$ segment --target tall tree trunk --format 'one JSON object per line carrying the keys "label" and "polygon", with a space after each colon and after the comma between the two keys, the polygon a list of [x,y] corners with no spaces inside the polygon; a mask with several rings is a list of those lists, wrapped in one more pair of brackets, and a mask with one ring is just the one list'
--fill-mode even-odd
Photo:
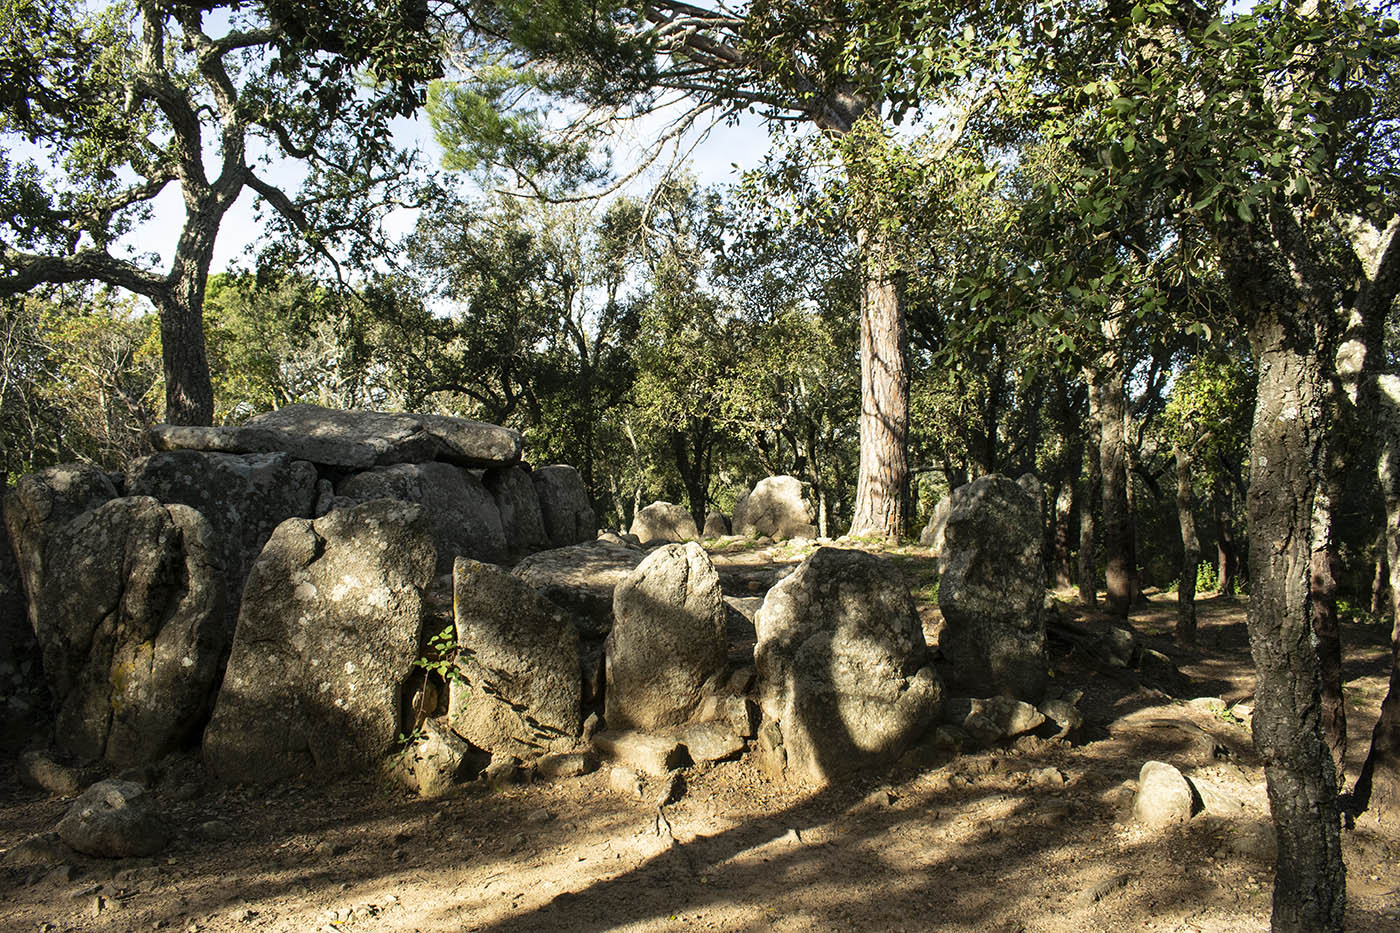
{"label": "tall tree trunk", "polygon": [[1314,507],[1312,554],[1310,580],[1313,617],[1320,676],[1320,695],[1324,735],[1332,756],[1339,789],[1343,786],[1347,744],[1346,717],[1343,694],[1341,646],[1337,609],[1337,590],[1331,504],[1341,488],[1329,468],[1328,475],[1319,485]]}
{"label": "tall tree trunk", "polygon": [[1387,612],[1386,598],[1389,592],[1389,563],[1386,552],[1387,548],[1385,537],[1383,534],[1374,567],[1373,581],[1371,588],[1370,614],[1378,618],[1384,618]]}
{"label": "tall tree trunk", "polygon": [[1389,568],[1389,586],[1392,600],[1391,667],[1388,689],[1382,705],[1379,719],[1373,731],[1370,748],[1352,793],[1354,811],[1367,810],[1379,821],[1392,824],[1400,820],[1400,377],[1379,376],[1372,397],[1379,403],[1370,407],[1380,427],[1378,473],[1385,502],[1385,558]]}
{"label": "tall tree trunk", "polygon": [[1345,901],[1345,874],[1341,854],[1336,776],[1330,751],[1324,739],[1319,699],[1320,677],[1311,605],[1312,525],[1314,499],[1320,479],[1324,385],[1314,339],[1265,310],[1251,323],[1250,338],[1259,372],[1258,394],[1251,436],[1251,473],[1248,494],[1251,592],[1248,627],[1257,680],[1253,726],[1254,741],[1265,762],[1268,793],[1278,841],[1273,903],[1273,930],[1307,932],[1342,930]]}
{"label": "tall tree trunk", "polygon": [[1213,497],[1215,522],[1217,529],[1217,564],[1219,592],[1223,595],[1232,595],[1236,594],[1239,559],[1238,547],[1235,536],[1234,525],[1233,499],[1227,489],[1218,489]]}
{"label": "tall tree trunk", "polygon": [[1196,639],[1197,619],[1195,602],[1197,566],[1200,558],[1200,544],[1195,525],[1191,477],[1192,456],[1189,450],[1178,445],[1173,448],[1176,465],[1177,484],[1176,501],[1183,552],[1177,598],[1178,602],[1178,615],[1176,627],[1176,639],[1184,644],[1193,644]]}
{"label": "tall tree trunk", "polygon": [[1065,590],[1073,585],[1071,562],[1071,518],[1075,502],[1075,488],[1076,476],[1070,474],[1062,476],[1060,486],[1054,501],[1054,512],[1052,520],[1051,564],[1052,584],[1056,589]]}
{"label": "tall tree trunk", "polygon": [[907,441],[908,425],[909,381],[907,362],[907,329],[896,278],[885,268],[877,251],[865,259],[865,278],[861,299],[861,363],[862,405],[859,425],[860,449],[856,501],[851,530],[851,535],[871,535],[894,541],[904,532],[908,477]]}
{"label": "tall tree trunk", "polygon": [[1101,437],[1097,420],[1094,415],[1097,405],[1092,402],[1095,392],[1094,384],[1090,380],[1089,389],[1092,410],[1088,428],[1089,433],[1086,453],[1089,469],[1080,511],[1080,541],[1078,561],[1080,603],[1091,610],[1097,607],[1097,546],[1094,508],[1101,495],[1101,466],[1100,443]]}
{"label": "tall tree trunk", "polygon": [[1134,575],[1130,517],[1127,498],[1127,440],[1125,436],[1126,399],[1121,350],[1122,324],[1116,316],[1105,320],[1103,330],[1107,346],[1099,361],[1095,381],[1095,417],[1100,429],[1099,449],[1102,490],[1102,537],[1106,563],[1105,577],[1107,610],[1120,619],[1127,619],[1132,602]]}

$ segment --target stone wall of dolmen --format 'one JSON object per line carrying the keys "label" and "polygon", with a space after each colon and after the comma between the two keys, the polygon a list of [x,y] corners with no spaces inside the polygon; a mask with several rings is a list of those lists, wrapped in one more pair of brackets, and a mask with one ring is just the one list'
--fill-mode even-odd
{"label": "stone wall of dolmen", "polygon": [[[955,684],[969,698],[949,701],[907,585],[894,565],[859,550],[819,546],[760,600],[728,596],[697,536],[695,522],[675,507],[651,507],[630,535],[599,534],[583,483],[570,466],[524,467],[520,434],[459,419],[290,407],[233,428],[156,428],[153,453],[116,475],[72,464],[25,477],[5,496],[4,515],[24,618],[0,619],[0,634],[33,633],[56,708],[52,747],[57,758],[116,769],[155,763],[173,751],[199,746],[206,770],[224,781],[263,782],[384,771],[425,795],[441,794],[469,778],[506,779],[524,769],[546,778],[577,775],[610,761],[623,781],[753,751],[774,778],[812,785],[891,760],[936,732],[953,742],[1037,728],[1066,703],[1046,702],[1039,504],[1014,482],[994,476],[955,497],[946,511],[942,649],[972,681]],[[736,533],[815,537],[797,480],[777,476],[759,484],[735,512]],[[736,653],[734,633],[746,631],[756,648]],[[707,517],[706,532],[724,530],[722,516]]]}

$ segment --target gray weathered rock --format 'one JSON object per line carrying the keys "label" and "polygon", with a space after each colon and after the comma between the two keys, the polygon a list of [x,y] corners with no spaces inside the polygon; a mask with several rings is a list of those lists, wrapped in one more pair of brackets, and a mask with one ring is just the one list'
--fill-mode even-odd
{"label": "gray weathered rock", "polygon": [[639,510],[634,517],[630,530],[644,545],[659,542],[672,543],[699,539],[699,533],[693,517],[683,506],[661,501],[657,501]]}
{"label": "gray weathered rock", "polygon": [[414,789],[423,798],[436,798],[446,795],[464,778],[470,758],[470,747],[467,742],[437,720],[429,719],[423,723],[419,740],[406,753],[410,758]]}
{"label": "gray weathered rock", "polygon": [[226,613],[231,637],[247,572],[275,528],[289,517],[311,518],[316,505],[318,476],[313,464],[282,453],[239,455],[174,450],[138,459],[127,468],[127,494],[151,496],[166,504],[178,503],[197,509],[209,522],[225,568]]}
{"label": "gray weathered rock", "polygon": [[488,562],[499,562],[505,558],[507,549],[506,538],[495,499],[478,478],[466,469],[452,464],[435,462],[415,464],[404,463],[378,467],[355,474],[339,482],[337,496],[355,502],[364,502],[379,498],[390,498],[422,505],[432,527],[438,555],[438,572],[451,572],[453,558],[461,555]]}
{"label": "gray weathered rock", "polygon": [[[37,662],[39,653],[28,611],[26,598],[18,564],[7,534],[0,522],[0,698],[15,698],[21,693],[31,692],[38,682]],[[0,717],[6,713],[4,699],[0,699]],[[22,676],[27,669],[29,676]]]}
{"label": "gray weathered rock", "polygon": [[184,505],[163,505],[151,497],[128,497],[110,501],[82,514],[51,535],[46,551],[47,571],[35,606],[45,669],[60,703],[55,730],[57,748],[82,761],[104,760],[119,766],[154,763],[182,742],[205,715],[230,636],[224,609],[224,569],[208,520]]}
{"label": "gray weathered rock", "polygon": [[936,504],[925,527],[921,532],[919,542],[921,546],[931,549],[935,557],[939,555],[943,548],[948,516],[951,510],[952,496],[944,496]]}
{"label": "gray weathered rock", "polygon": [[204,739],[204,760],[213,775],[231,781],[270,782],[290,776],[324,776],[372,769],[396,741],[403,688],[419,655],[425,598],[436,560],[431,528],[422,507],[385,498],[331,512],[316,521],[292,519],[279,526],[250,572],[226,676]]}
{"label": "gray weathered rock", "polygon": [[1057,725],[1058,729],[1056,738],[1064,738],[1073,734],[1083,727],[1085,719],[1082,713],[1076,705],[1064,699],[1045,700],[1039,707],[1040,712]]}
{"label": "gray weathered rock", "polygon": [[710,510],[706,515],[704,528],[702,533],[705,538],[718,538],[727,536],[731,534],[731,523],[728,517],[716,510]]}
{"label": "gray weathered rock", "polygon": [[594,735],[592,745],[605,760],[638,771],[659,776],[663,776],[689,763],[690,759],[684,745],[673,735],[654,734],[630,730],[610,730]]}
{"label": "gray weathered rock", "polygon": [[492,468],[486,471],[482,479],[483,483],[495,500],[508,550],[515,555],[529,554],[551,547],[550,540],[545,528],[538,495],[529,472],[518,466]]}
{"label": "gray weathered rock", "polygon": [[1013,738],[1039,728],[1046,720],[1046,715],[1026,702],[1003,696],[997,696],[984,699],[960,697],[949,698],[945,703],[943,713],[945,721],[958,726],[976,737],[982,738],[982,726],[970,724],[970,717],[982,716],[995,725],[999,737]]}
{"label": "gray weathered rock", "polygon": [[1094,641],[1094,650],[1108,663],[1117,667],[1132,667],[1139,655],[1140,649],[1135,634],[1129,629],[1118,627],[1110,627]]}
{"label": "gray weathered rock", "polygon": [[595,540],[597,532],[597,520],[582,479],[572,466],[559,464],[537,468],[530,473],[538,498],[545,531],[552,546],[557,548]]}
{"label": "gray weathered rock", "polygon": [[606,706],[604,716],[610,728],[653,728],[687,722],[702,699],[701,688],[709,678],[723,673],[727,659],[726,616],[718,575],[704,550],[695,542],[665,545],[648,556],[614,593],[614,624],[606,643]]}
{"label": "gray weathered rock", "polygon": [[601,639],[612,629],[614,590],[645,560],[646,554],[626,546],[598,541],[535,553],[516,565],[512,572],[553,602],[574,613],[582,634],[587,639]]}
{"label": "gray weathered rock", "polygon": [[1192,815],[1194,796],[1190,784],[1178,769],[1169,764],[1158,761],[1148,761],[1142,767],[1139,777],[1139,788],[1133,802],[1132,810],[1134,819],[1152,828],[1160,828],[1188,821]]}
{"label": "gray weathered rock", "polygon": [[822,784],[845,772],[894,760],[939,716],[943,689],[928,661],[920,622],[906,583],[893,564],[858,550],[820,548],[803,561],[796,571],[770,590],[756,618],[758,640],[755,652],[760,704],[765,717],[760,746],[769,721],[778,727],[768,733],[782,744],[781,762],[769,768],[794,783]]}
{"label": "gray weathered rock", "polygon": [[197,450],[230,453],[259,453],[286,452],[299,459],[322,465],[356,469],[395,463],[417,463],[440,460],[464,466],[485,467],[518,462],[523,448],[522,435],[511,429],[448,416],[337,410],[304,404],[296,404],[255,416],[243,425],[226,427],[152,426],[151,439],[157,450]]}
{"label": "gray weathered rock", "polygon": [[454,569],[455,615],[461,679],[450,683],[449,723],[456,732],[481,749],[525,759],[573,745],[581,729],[581,688],[578,632],[566,613],[517,577],[497,567],[458,557]]}
{"label": "gray weathered rock", "polygon": [[1042,609],[1044,584],[1039,506],[1013,481],[998,475],[984,476],[953,492],[940,559],[939,605],[946,623],[939,644],[959,682],[978,692],[993,691],[1036,703],[1042,699],[1048,677]]}
{"label": "gray weathered rock", "polygon": [[20,477],[14,489],[5,493],[3,505],[4,519],[10,543],[16,558],[21,585],[29,602],[29,622],[31,629],[37,629],[36,602],[44,577],[46,544],[53,533],[81,514],[117,497],[118,493],[109,475],[95,467],[85,464],[63,464]]}
{"label": "gray weathered rock", "polygon": [[816,538],[817,533],[810,504],[804,499],[801,481],[791,476],[772,476],[759,481],[752,490],[735,504],[732,525],[734,534],[785,539],[796,537]]}
{"label": "gray weathered rock", "polygon": [[154,801],[140,784],[117,780],[105,780],[92,785],[75,801],[57,827],[58,835],[73,849],[88,855],[111,858],[150,856],[159,852],[168,844],[169,834]]}
{"label": "gray weathered rock", "polygon": [[724,760],[740,754],[745,746],[744,739],[735,733],[726,723],[715,721],[689,724],[681,730],[679,736],[693,762],[697,764]]}

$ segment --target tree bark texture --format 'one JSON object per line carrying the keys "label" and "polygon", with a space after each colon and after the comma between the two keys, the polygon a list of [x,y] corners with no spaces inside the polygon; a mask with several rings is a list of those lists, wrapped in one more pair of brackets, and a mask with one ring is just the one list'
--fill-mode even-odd
{"label": "tree bark texture", "polygon": [[1196,639],[1197,618],[1195,602],[1197,565],[1200,559],[1200,544],[1195,523],[1191,477],[1192,454],[1189,450],[1178,445],[1173,450],[1176,466],[1177,486],[1176,501],[1183,552],[1177,597],[1178,613],[1176,628],[1176,639],[1184,644],[1193,644]]}
{"label": "tree bark texture", "polygon": [[1387,694],[1383,701],[1379,719],[1374,729],[1368,754],[1353,790],[1353,809],[1367,811],[1378,820],[1390,823],[1400,819],[1400,377],[1380,376],[1377,380],[1375,422],[1379,428],[1378,474],[1385,502],[1385,559],[1389,569],[1389,586],[1392,600],[1391,669]]}
{"label": "tree bark texture", "polygon": [[895,276],[882,268],[877,256],[865,261],[865,277],[861,300],[861,369],[862,403],[859,426],[860,446],[857,488],[851,535],[874,535],[889,540],[898,540],[904,529],[909,472],[907,453],[909,382],[907,359],[908,334]]}
{"label": "tree bark texture", "polygon": [[1344,783],[1345,756],[1347,747],[1346,718],[1343,694],[1341,645],[1337,608],[1337,589],[1331,503],[1340,486],[1329,477],[1320,484],[1314,508],[1314,533],[1310,580],[1314,630],[1316,636],[1320,678],[1320,697],[1325,738],[1331,752],[1340,790]]}
{"label": "tree bark texture", "polygon": [[1314,499],[1321,479],[1323,380],[1313,340],[1291,332],[1275,314],[1260,313],[1249,330],[1260,375],[1251,439],[1251,474],[1247,500],[1250,532],[1249,557],[1251,581],[1248,628],[1257,677],[1253,731],[1255,745],[1264,759],[1269,797],[1278,843],[1273,903],[1273,931],[1341,931],[1345,902],[1345,874],[1341,854],[1336,776],[1330,751],[1324,739],[1319,695],[1320,676],[1311,603],[1312,531]]}
{"label": "tree bark texture", "polygon": [[1218,490],[1214,498],[1215,518],[1217,530],[1217,563],[1219,592],[1223,595],[1235,595],[1237,588],[1237,581],[1239,562],[1239,551],[1235,536],[1234,526],[1233,500],[1228,490]]}
{"label": "tree bark texture", "polygon": [[1052,521],[1051,562],[1051,582],[1055,588],[1065,590],[1073,585],[1071,562],[1071,518],[1075,502],[1075,484],[1077,477],[1071,473],[1062,477],[1059,489],[1055,498]]}

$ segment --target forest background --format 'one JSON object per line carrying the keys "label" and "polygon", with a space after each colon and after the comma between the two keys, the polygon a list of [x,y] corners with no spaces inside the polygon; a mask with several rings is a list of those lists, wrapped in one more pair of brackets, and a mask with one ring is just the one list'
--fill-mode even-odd
{"label": "forest background", "polygon": [[[1280,842],[1275,928],[1340,928],[1337,621],[1393,615],[1400,502],[1400,389],[1395,381],[1398,29],[1388,4],[1265,1],[1247,9],[1194,0],[957,4],[909,0],[747,4],[516,2],[74,3],[8,0],[3,7],[0,191],[0,447],[7,479],[67,459],[117,466],[143,451],[149,423],[232,423],[289,402],[454,413],[521,428],[532,460],[577,465],[606,524],[622,528],[652,498],[683,502],[701,522],[766,474],[793,474],[809,485],[823,535],[910,536],[941,494],[987,472],[1036,473],[1046,488],[1049,581],[1094,602],[1102,579],[1110,612],[1125,618],[1143,586],[1178,587],[1183,640],[1193,637],[1195,588],[1247,589],[1259,685],[1254,738],[1265,755]],[[768,157],[733,187],[700,187],[682,163],[638,191],[631,166],[609,159],[609,141],[628,123],[651,165],[714,122],[761,120],[772,134]],[[267,231],[249,268],[210,275],[221,223],[246,192],[260,205]],[[1400,699],[1392,688],[1370,765],[1352,793],[1400,802]],[[177,191],[185,214],[171,256],[152,249],[153,199]],[[403,144],[394,127],[426,110],[444,152],[439,166]],[[413,209],[417,226],[398,238],[383,218]]]}

